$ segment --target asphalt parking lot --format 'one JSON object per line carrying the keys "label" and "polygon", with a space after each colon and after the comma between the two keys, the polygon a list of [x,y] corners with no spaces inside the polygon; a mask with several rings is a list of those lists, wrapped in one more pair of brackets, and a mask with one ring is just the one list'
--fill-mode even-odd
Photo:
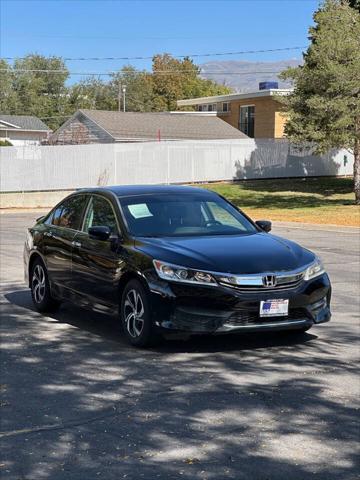
{"label": "asphalt parking lot", "polygon": [[1,214],[1,279],[2,283],[1,346],[1,447],[0,474],[3,479],[30,480],[154,479],[319,480],[358,479],[359,409],[360,386],[358,373],[360,320],[359,279],[359,231],[355,229],[322,227],[317,229],[275,225],[274,232],[300,242],[322,256],[333,283],[333,317],[331,322],[317,327],[302,335],[268,334],[227,337],[207,337],[169,341],[151,350],[143,351],[129,347],[115,329],[117,320],[65,305],[56,314],[46,317],[34,312],[28,290],[22,282],[22,249],[26,226],[31,225],[37,213]]}

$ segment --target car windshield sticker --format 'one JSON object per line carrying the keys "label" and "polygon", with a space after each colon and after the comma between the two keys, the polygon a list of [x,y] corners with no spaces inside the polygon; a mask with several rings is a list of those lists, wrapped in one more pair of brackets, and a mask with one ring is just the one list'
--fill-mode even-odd
{"label": "car windshield sticker", "polygon": [[143,204],[138,204],[128,205],[128,208],[132,216],[136,219],[154,216],[152,214],[145,203],[141,203]]}

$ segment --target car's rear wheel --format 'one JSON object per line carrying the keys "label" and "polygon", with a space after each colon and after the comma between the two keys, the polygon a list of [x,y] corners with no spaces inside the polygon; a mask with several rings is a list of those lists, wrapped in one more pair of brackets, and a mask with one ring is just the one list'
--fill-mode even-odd
{"label": "car's rear wheel", "polygon": [[134,279],[129,281],[124,290],[122,296],[120,309],[120,313],[122,328],[128,341],[134,346],[143,347],[149,346],[155,342],[158,337],[154,329],[152,320],[148,294],[140,281]]}
{"label": "car's rear wheel", "polygon": [[36,258],[32,266],[30,275],[31,281],[31,293],[33,302],[36,308],[40,312],[45,312],[52,311],[56,310],[59,306],[60,302],[53,297],[51,293],[47,270],[43,262],[40,258]]}

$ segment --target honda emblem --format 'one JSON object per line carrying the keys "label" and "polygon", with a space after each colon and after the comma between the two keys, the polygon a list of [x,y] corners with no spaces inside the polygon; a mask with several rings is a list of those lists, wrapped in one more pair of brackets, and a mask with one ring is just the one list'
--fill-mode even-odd
{"label": "honda emblem", "polygon": [[276,276],[274,275],[268,275],[263,277],[263,283],[264,287],[275,287],[277,282],[276,280]]}

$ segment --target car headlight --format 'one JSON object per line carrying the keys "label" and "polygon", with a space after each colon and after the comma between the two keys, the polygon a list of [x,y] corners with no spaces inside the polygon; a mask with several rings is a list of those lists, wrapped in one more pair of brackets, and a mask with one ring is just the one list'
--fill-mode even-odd
{"label": "car headlight", "polygon": [[325,272],[325,269],[320,259],[318,258],[305,270],[304,280],[309,280],[321,275]]}
{"label": "car headlight", "polygon": [[154,267],[159,277],[165,280],[169,280],[178,282],[183,283],[188,283],[202,285],[211,285],[215,286],[218,285],[216,281],[212,275],[206,272],[190,269],[188,268],[166,263],[158,260],[153,260]]}

